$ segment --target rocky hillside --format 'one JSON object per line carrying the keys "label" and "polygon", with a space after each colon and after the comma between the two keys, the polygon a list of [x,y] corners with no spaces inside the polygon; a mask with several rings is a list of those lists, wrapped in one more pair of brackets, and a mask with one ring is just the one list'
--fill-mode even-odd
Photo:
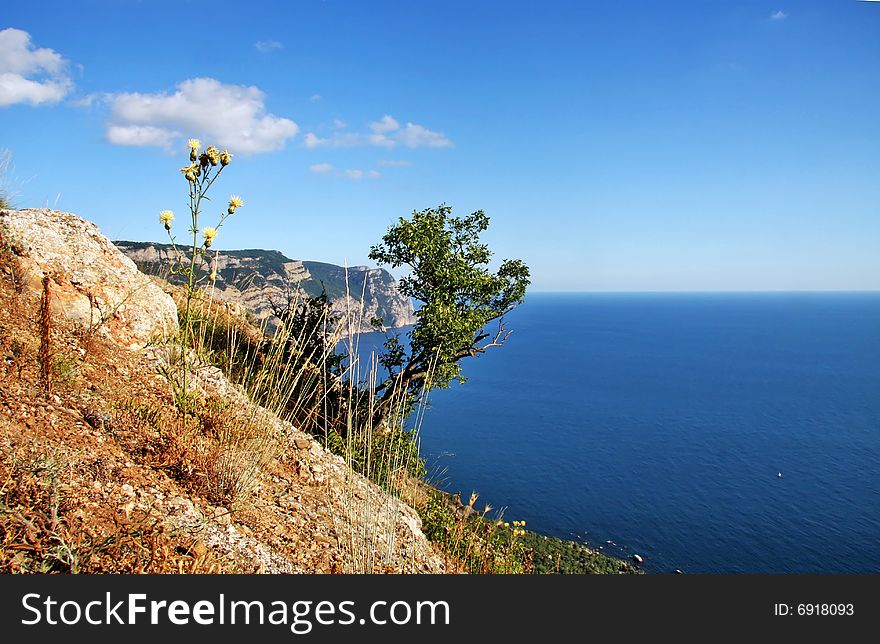
{"label": "rocky hillside", "polygon": [[[191,413],[178,415],[167,373],[181,363],[167,340],[178,329],[175,303],[90,223],[72,214],[43,209],[0,210],[0,481],[0,572],[444,572],[448,565],[425,538],[417,512],[350,469],[309,436],[251,401],[215,367],[200,365],[189,374],[196,391]],[[248,255],[229,255],[230,264],[248,267]],[[303,265],[269,254],[294,272]]]}
{"label": "rocky hillside", "polygon": [[[506,572],[630,573],[638,569],[586,546],[535,534],[474,507],[476,493],[466,506],[459,497],[435,490],[405,471],[396,455],[381,488],[352,469],[348,461],[325,450],[322,443],[253,400],[264,401],[290,418],[288,402],[272,402],[279,389],[251,389],[276,369],[262,369],[257,377],[229,379],[213,359],[220,355],[192,338],[186,351],[180,345],[176,301],[181,289],[144,275],[95,225],[72,214],[44,209],[0,210],[0,573],[67,572],[153,573],[278,572]],[[217,337],[263,337],[240,313],[240,307],[197,298],[197,306],[225,330]],[[230,263],[277,261],[276,276],[286,271],[329,281],[341,277],[339,267],[294,262],[261,250],[270,259],[231,255]],[[341,419],[344,427],[356,427],[356,416]]]}
{"label": "rocky hillside", "polygon": [[[326,292],[335,311],[351,314],[354,330],[360,332],[371,331],[370,319],[380,317],[388,328],[394,328],[414,324],[416,320],[411,301],[399,293],[395,278],[384,269],[372,269],[362,266],[348,267],[346,287],[346,269],[332,264],[291,259],[275,250],[251,250],[220,251],[217,269],[216,293],[223,300],[243,305],[252,311],[261,319],[271,315],[271,302],[283,303],[291,289],[298,288],[311,297]],[[146,274],[160,276],[174,282],[173,276],[168,276],[170,245],[144,242],[116,241],[116,245]]]}

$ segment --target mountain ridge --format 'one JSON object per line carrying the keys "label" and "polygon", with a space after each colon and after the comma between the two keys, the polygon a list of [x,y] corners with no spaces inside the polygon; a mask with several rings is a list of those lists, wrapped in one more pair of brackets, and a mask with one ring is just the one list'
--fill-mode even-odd
{"label": "mountain ridge", "polygon": [[[259,320],[272,317],[272,305],[286,302],[288,296],[298,291],[312,297],[326,293],[333,311],[350,318],[354,332],[368,332],[373,330],[369,320],[380,317],[386,327],[397,328],[413,324],[416,320],[412,302],[399,291],[395,278],[385,269],[364,266],[344,267],[326,262],[292,259],[275,249],[220,250],[215,257],[216,269],[215,293],[220,299],[240,304],[251,310]],[[113,243],[145,273],[161,276],[172,282],[176,281],[168,269],[174,252],[171,244],[120,240]]]}

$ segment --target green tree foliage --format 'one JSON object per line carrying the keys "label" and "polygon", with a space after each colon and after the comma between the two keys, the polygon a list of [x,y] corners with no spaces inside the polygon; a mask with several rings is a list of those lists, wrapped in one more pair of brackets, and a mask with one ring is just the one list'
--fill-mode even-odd
{"label": "green tree foliage", "polygon": [[[376,390],[379,413],[387,413],[385,407],[395,390],[405,389],[414,400],[421,391],[448,387],[453,380],[464,382],[459,362],[465,357],[478,355],[490,348],[503,345],[510,334],[502,318],[523,301],[529,282],[529,269],[522,260],[503,260],[495,273],[488,270],[492,254],[487,245],[480,242],[480,234],[487,230],[490,218],[481,210],[464,217],[452,217],[452,208],[442,203],[439,207],[414,212],[410,220],[402,218],[388,230],[380,243],[372,248],[369,257],[376,262],[395,268],[408,267],[411,272],[399,282],[401,293],[418,301],[417,323],[409,333],[408,348],[396,335],[389,338],[381,362],[390,375]],[[487,327],[497,319],[497,328],[491,330]]]}

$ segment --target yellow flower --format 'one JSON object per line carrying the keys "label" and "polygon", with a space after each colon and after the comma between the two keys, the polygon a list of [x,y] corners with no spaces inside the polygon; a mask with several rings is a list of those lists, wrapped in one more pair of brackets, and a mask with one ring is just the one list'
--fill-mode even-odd
{"label": "yellow flower", "polygon": [[164,226],[166,230],[170,230],[171,226],[171,222],[175,219],[173,212],[170,210],[163,210],[160,214],[160,221]]}
{"label": "yellow flower", "polygon": [[201,146],[200,140],[192,138],[187,141],[187,144],[190,150],[190,161],[196,161],[198,151]]}
{"label": "yellow flower", "polygon": [[206,248],[209,248],[217,234],[216,228],[212,227],[206,227],[203,231],[204,242]]}
{"label": "yellow flower", "polygon": [[221,165],[224,167],[230,163],[233,155],[226,150],[224,150],[219,157]]}
{"label": "yellow flower", "polygon": [[211,282],[215,282],[217,275],[216,271],[212,271],[209,276],[209,278]]}
{"label": "yellow flower", "polygon": [[228,214],[233,214],[237,208],[242,207],[244,204],[243,200],[237,195],[232,195],[229,200],[228,210]]}
{"label": "yellow flower", "polygon": [[212,166],[216,166],[220,161],[220,153],[218,149],[213,146],[209,146],[205,153],[209,161]]}
{"label": "yellow flower", "polygon": [[196,178],[196,174],[195,170],[197,170],[197,166],[194,164],[190,165],[180,169],[180,170],[184,175],[189,182],[195,182]]}

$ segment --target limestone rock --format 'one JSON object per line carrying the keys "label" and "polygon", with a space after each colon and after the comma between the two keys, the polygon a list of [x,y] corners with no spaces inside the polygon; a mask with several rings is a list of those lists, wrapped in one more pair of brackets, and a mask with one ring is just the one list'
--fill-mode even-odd
{"label": "limestone rock", "polygon": [[81,330],[107,335],[120,344],[135,349],[142,348],[150,341],[176,332],[178,327],[177,310],[173,300],[145,275],[99,231],[98,227],[74,214],[47,209],[0,210],[0,232],[14,252],[25,290],[34,295],[42,296],[44,274],[50,277],[50,307],[53,315],[67,320]]}
{"label": "limestone rock", "polygon": [[[370,324],[372,317],[381,318],[387,328],[397,328],[413,324],[417,321],[411,301],[400,293],[396,280],[388,271],[360,266],[346,268],[322,262],[293,260],[274,250],[248,249],[220,251],[213,260],[217,275],[213,296],[222,301],[242,305],[254,313],[258,319],[268,318],[271,326],[271,303],[283,304],[289,292],[299,290],[309,296],[315,296],[325,292],[331,304],[331,308],[343,318],[348,314],[351,318],[351,327],[354,332],[369,332],[374,330]],[[165,269],[173,252],[170,245],[144,242],[116,241],[117,247],[133,260],[143,272],[174,281]],[[348,324],[343,323],[343,328],[348,330]]]}

